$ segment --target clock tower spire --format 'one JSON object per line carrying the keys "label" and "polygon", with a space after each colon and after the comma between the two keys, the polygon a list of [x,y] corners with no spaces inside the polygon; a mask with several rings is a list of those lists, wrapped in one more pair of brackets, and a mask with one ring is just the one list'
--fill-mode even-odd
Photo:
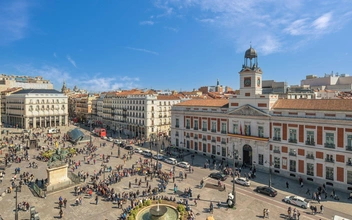
{"label": "clock tower spire", "polygon": [[262,71],[258,66],[258,59],[257,52],[250,45],[250,48],[245,52],[244,59],[244,63],[243,63],[241,71],[239,72],[240,76],[240,92],[241,96],[252,97],[258,94],[262,94]]}

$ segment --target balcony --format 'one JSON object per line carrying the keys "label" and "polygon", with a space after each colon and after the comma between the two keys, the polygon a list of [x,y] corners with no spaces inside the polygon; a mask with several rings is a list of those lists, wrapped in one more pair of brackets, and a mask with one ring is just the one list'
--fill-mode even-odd
{"label": "balcony", "polygon": [[190,135],[186,135],[186,138],[190,138]]}
{"label": "balcony", "polygon": [[334,159],[332,158],[325,158],[325,162],[329,162],[334,163]]}
{"label": "balcony", "polygon": [[292,156],[297,156],[296,152],[289,152],[289,155]]}
{"label": "balcony", "polygon": [[350,160],[346,162],[347,167],[348,166],[352,166],[352,162],[351,158],[348,159]]}
{"label": "balcony", "polygon": [[198,130],[199,128],[198,127],[194,127],[193,130]]}
{"label": "balcony", "polygon": [[267,137],[251,136],[246,135],[242,134],[234,133],[227,133],[228,136],[234,138],[238,138],[250,140],[259,141],[269,141],[269,138]]}
{"label": "balcony", "polygon": [[203,141],[207,141],[207,139],[203,137],[202,139]]}
{"label": "balcony", "polygon": [[198,138],[198,136],[194,136],[194,139],[197,140]]}
{"label": "balcony", "polygon": [[294,167],[291,168],[290,166],[290,171],[292,172],[296,172],[296,168]]}
{"label": "balcony", "polygon": [[352,145],[347,145],[346,148],[347,151],[352,151]]}
{"label": "balcony", "polygon": [[214,139],[212,139],[211,142],[216,142],[216,140]]}
{"label": "balcony", "polygon": [[291,143],[297,143],[297,139],[289,138],[288,142]]}
{"label": "balcony", "polygon": [[274,167],[274,168],[278,168],[279,170],[280,166],[279,164],[275,164]]}
{"label": "balcony", "polygon": [[314,140],[306,140],[305,143],[306,145],[315,146],[315,144]]}
{"label": "balcony", "polygon": [[186,126],[186,129],[190,129],[190,126]]}
{"label": "balcony", "polygon": [[221,144],[227,144],[226,141],[222,141]]}
{"label": "balcony", "polygon": [[314,161],[314,155],[310,154],[307,154],[306,157],[308,159],[313,159]]}
{"label": "balcony", "polygon": [[216,132],[216,129],[211,129],[211,132]]}
{"label": "balcony", "polygon": [[226,130],[222,130],[221,133],[223,134],[227,134],[227,131]]}
{"label": "balcony", "polygon": [[174,135],[177,137],[179,137],[179,134],[177,133]]}
{"label": "balcony", "polygon": [[202,128],[202,131],[207,131],[207,128]]}
{"label": "balcony", "polygon": [[276,141],[281,141],[281,137],[273,137],[273,140]]}
{"label": "balcony", "polygon": [[335,144],[333,143],[324,143],[324,147],[326,148],[330,148],[334,149],[335,148]]}
{"label": "balcony", "polygon": [[278,150],[274,149],[273,152],[276,153],[280,154],[280,150]]}

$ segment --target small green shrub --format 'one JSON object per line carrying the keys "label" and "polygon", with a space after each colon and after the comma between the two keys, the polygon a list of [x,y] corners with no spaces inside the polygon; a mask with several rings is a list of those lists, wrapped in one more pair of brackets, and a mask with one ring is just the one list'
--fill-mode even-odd
{"label": "small green shrub", "polygon": [[151,204],[151,200],[147,200],[146,202],[147,206],[150,206]]}
{"label": "small green shrub", "polygon": [[158,201],[160,205],[162,201],[162,200],[160,198]]}
{"label": "small green shrub", "polygon": [[142,208],[143,206],[143,204],[140,204],[139,203],[138,208]]}
{"label": "small green shrub", "polygon": [[180,204],[177,206],[177,210],[182,214],[184,211],[185,213],[185,206]]}

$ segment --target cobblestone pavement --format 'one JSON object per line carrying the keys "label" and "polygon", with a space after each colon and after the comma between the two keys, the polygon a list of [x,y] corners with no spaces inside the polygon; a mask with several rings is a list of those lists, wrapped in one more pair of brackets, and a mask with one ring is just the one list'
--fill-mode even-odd
{"label": "cobblestone pavement", "polygon": [[[193,189],[193,196],[200,194],[201,199],[196,207],[190,198],[191,209],[197,214],[195,219],[205,219],[210,215],[208,212],[210,201],[219,201],[222,203],[220,208],[215,207],[213,215],[216,219],[258,219],[262,218],[262,210],[267,207],[270,211],[270,219],[286,219],[288,205],[281,201],[285,196],[294,194],[306,197],[305,193],[308,187],[312,191],[318,187],[310,183],[305,183],[305,187],[301,188],[296,180],[286,179],[276,175],[272,175],[272,181],[273,185],[278,191],[278,195],[274,198],[255,193],[253,190],[257,185],[266,185],[268,181],[268,174],[264,172],[257,172],[257,177],[251,181],[251,187],[244,187],[236,185],[236,209],[228,209],[225,204],[228,194],[232,189],[231,178],[225,181],[226,187],[226,191],[220,191],[216,189],[206,187],[198,188],[199,180],[204,179],[206,183],[214,184],[218,181],[209,178],[208,174],[214,170],[202,169],[205,160],[205,156],[197,155],[193,158],[194,168],[194,173],[188,174],[187,179],[182,181],[177,178],[176,182],[180,191],[190,187]],[[76,206],[73,187],[49,194],[45,199],[41,198],[35,197],[27,187],[22,187],[22,191],[18,193],[18,202],[25,201],[29,202],[30,206],[34,206],[39,213],[41,219],[54,219],[59,217],[58,198],[61,196],[68,199],[68,205],[64,212],[64,219],[117,219],[121,212],[113,203],[102,200],[95,206],[94,197],[84,196],[82,205]],[[301,213],[301,219],[332,219],[333,215],[339,215],[352,220],[351,200],[347,200],[347,194],[345,197],[341,192],[337,192],[341,199],[339,202],[330,199],[321,201],[325,208],[324,214],[318,214],[314,215],[310,214],[310,210],[298,209]],[[25,171],[34,174],[37,179],[46,178],[46,162],[35,161],[39,164],[39,169],[28,168],[28,162],[16,163],[12,164],[11,168],[7,168],[5,177],[2,183],[0,183],[0,192],[4,192],[9,185],[11,177],[14,175],[14,170],[17,166],[21,168],[21,173]],[[14,218],[15,193],[8,194],[4,193],[0,201],[0,214],[5,220]],[[106,142],[106,147],[100,147],[97,151],[98,154],[109,154],[113,153],[108,165],[114,167],[125,162],[117,157],[117,147],[112,148],[112,143],[98,138],[93,138],[94,144],[98,146],[102,143]],[[78,155],[73,160],[81,160],[81,166],[74,172],[83,171],[87,171],[91,174],[101,168],[101,162],[99,159],[96,164],[83,164],[84,159],[82,155]],[[125,177],[118,183],[111,185],[117,192],[129,191],[128,186],[129,181],[133,181],[136,177]],[[134,154],[132,160],[126,161],[125,167],[130,167],[142,156],[138,154]],[[173,196],[173,184],[171,180],[164,195]],[[29,219],[29,212],[19,211],[19,219]],[[170,165],[163,163],[162,171],[169,171],[171,167]],[[191,155],[184,156],[184,160],[192,163]],[[153,179],[150,183],[153,188],[158,184],[157,180]],[[31,148],[30,153],[30,157],[39,153],[35,150]],[[285,182],[290,181],[290,188],[286,189]],[[128,153],[125,149],[121,149],[121,155]],[[137,190],[139,186],[133,185],[131,190]],[[145,185],[143,183],[140,189],[144,189]],[[176,173],[182,169],[176,168]],[[249,172],[245,168],[242,172]],[[319,206],[314,201],[312,204]],[[63,132],[69,128],[65,128]]]}

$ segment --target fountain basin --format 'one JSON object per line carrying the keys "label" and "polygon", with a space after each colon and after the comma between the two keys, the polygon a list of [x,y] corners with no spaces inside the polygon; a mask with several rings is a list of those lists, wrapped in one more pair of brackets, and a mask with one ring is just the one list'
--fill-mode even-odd
{"label": "fountain basin", "polygon": [[136,216],[136,220],[176,220],[180,217],[179,216],[177,209],[169,205],[163,204],[164,205],[159,205],[159,211],[157,205],[152,205],[144,208],[139,211]]}

